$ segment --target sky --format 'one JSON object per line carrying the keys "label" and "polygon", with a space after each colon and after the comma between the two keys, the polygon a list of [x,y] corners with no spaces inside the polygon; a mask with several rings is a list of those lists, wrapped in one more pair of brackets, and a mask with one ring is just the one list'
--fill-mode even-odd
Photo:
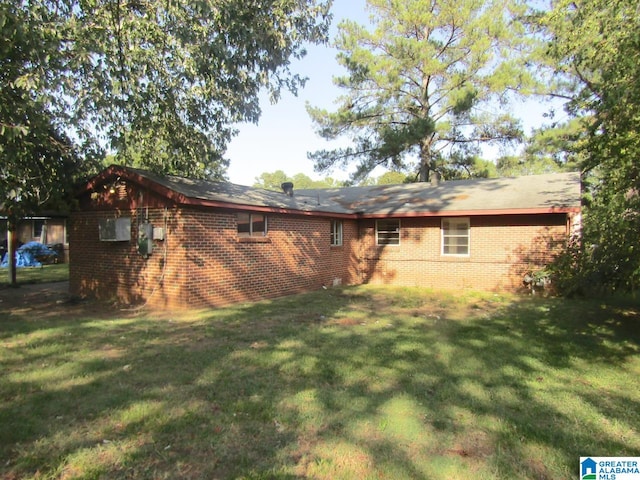
{"label": "sky", "polygon": [[[343,92],[332,84],[332,78],[343,73],[336,60],[337,50],[325,45],[308,47],[306,57],[292,63],[292,71],[308,77],[306,85],[296,96],[284,91],[278,104],[271,105],[266,95],[261,98],[262,114],[258,124],[243,124],[238,127],[239,133],[229,145],[226,157],[231,161],[227,173],[230,182],[242,185],[252,185],[262,173],[283,170],[289,177],[302,172],[315,180],[329,176],[338,180],[348,179],[348,171],[335,170],[328,173],[318,174],[313,171],[313,162],[307,158],[307,152],[332,148],[332,144],[315,133],[312,121],[305,109],[306,101],[314,106],[335,110],[334,100]],[[334,0],[332,9],[333,17],[330,33],[331,41],[335,37],[338,23],[343,19],[351,19],[363,24],[367,23],[369,14],[365,9],[366,0]],[[526,105],[517,106],[526,133],[542,122],[542,115],[550,106],[528,101]]]}
{"label": "sky", "polygon": [[[313,164],[307,157],[307,152],[329,147],[331,144],[315,133],[311,119],[305,109],[306,102],[319,107],[331,108],[340,91],[332,83],[333,76],[340,74],[341,70],[336,60],[337,51],[327,45],[319,46],[307,46],[307,55],[301,60],[292,62],[292,71],[308,78],[305,87],[299,91],[297,97],[285,91],[276,105],[271,105],[266,95],[261,97],[262,114],[258,124],[244,124],[239,126],[239,133],[230,143],[226,156],[231,161],[227,172],[230,182],[243,185],[252,185],[261,173],[281,170],[291,177],[298,173],[303,173],[315,179],[331,176],[337,179],[347,179],[347,172],[333,172],[329,175],[313,173]],[[368,14],[365,9],[365,0],[334,0],[332,9],[333,17],[330,33],[331,40],[335,37],[338,23],[344,18],[352,19],[361,23],[366,23]]]}

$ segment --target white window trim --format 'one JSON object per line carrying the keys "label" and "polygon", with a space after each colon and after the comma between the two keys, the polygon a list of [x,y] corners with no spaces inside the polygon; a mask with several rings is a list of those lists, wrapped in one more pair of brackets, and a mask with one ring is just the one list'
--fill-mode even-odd
{"label": "white window trim", "polygon": [[[441,219],[441,255],[448,257],[469,257],[471,252],[471,232],[470,217],[445,217]],[[457,221],[465,221],[467,225],[467,232],[466,238],[468,239],[467,244],[467,254],[449,253],[445,253],[444,249],[445,245],[445,235],[444,222],[452,220]]]}
{"label": "white window trim", "polygon": [[331,241],[330,245],[333,247],[343,246],[343,220],[331,220],[331,224],[330,228],[331,232]]}
{"label": "white window trim", "polygon": [[378,225],[381,220],[376,220],[375,224],[375,228],[376,246],[391,247],[399,247],[401,244],[401,220],[399,219],[386,219],[381,221],[388,221],[393,220],[398,222],[398,243],[396,244],[385,243],[381,244],[379,242],[379,235]]}
{"label": "white window trim", "polygon": [[[248,234],[242,234],[238,231],[237,234],[239,238],[262,238],[267,237],[268,229],[268,218],[266,214],[249,212],[241,212],[249,216],[249,230]],[[259,232],[258,234],[254,234],[253,227],[253,219],[254,215],[262,215],[264,219],[264,231]]]}

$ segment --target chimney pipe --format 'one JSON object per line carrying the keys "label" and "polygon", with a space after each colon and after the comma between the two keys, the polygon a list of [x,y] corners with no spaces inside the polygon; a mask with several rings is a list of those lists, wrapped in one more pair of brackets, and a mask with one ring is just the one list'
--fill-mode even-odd
{"label": "chimney pipe", "polygon": [[431,173],[430,182],[432,186],[438,186],[441,182],[441,176],[439,172],[435,170],[434,169]]}
{"label": "chimney pipe", "polygon": [[294,192],[294,184],[291,182],[285,182],[281,184],[281,187],[284,193],[288,196],[292,197]]}

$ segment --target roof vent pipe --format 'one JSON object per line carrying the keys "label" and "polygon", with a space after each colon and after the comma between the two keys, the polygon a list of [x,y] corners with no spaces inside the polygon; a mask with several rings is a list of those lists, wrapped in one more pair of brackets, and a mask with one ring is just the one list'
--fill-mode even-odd
{"label": "roof vent pipe", "polygon": [[431,173],[430,182],[432,186],[438,186],[441,182],[441,176],[439,172],[435,170],[434,169]]}
{"label": "roof vent pipe", "polygon": [[294,184],[291,182],[285,182],[280,185],[282,189],[285,194],[291,197],[293,196],[294,188]]}

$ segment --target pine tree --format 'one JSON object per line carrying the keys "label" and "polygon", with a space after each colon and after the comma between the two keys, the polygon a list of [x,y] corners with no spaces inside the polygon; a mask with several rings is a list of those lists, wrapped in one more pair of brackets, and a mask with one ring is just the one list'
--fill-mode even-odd
{"label": "pine tree", "polygon": [[339,51],[338,60],[347,73],[333,80],[345,93],[338,99],[339,105],[334,112],[307,106],[321,136],[327,139],[349,136],[353,142],[351,146],[342,149],[309,153],[317,171],[324,171],[336,166],[356,165],[354,181],[363,178],[379,165],[392,169],[413,168],[419,181],[428,181],[431,172],[441,170],[451,156],[471,158],[478,154],[480,144],[519,140],[523,134],[520,124],[508,111],[507,104],[516,95],[524,95],[535,90],[536,82],[523,59],[534,49],[537,39],[527,34],[527,5],[517,0],[368,0],[372,23],[367,27],[348,20],[340,24],[335,46]]}

